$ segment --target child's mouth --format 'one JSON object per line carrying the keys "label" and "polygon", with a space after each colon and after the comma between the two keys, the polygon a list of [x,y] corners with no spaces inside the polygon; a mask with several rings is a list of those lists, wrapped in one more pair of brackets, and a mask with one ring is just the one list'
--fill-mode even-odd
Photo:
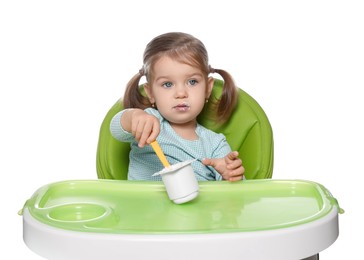
{"label": "child's mouth", "polygon": [[189,110],[190,107],[189,104],[185,103],[181,103],[183,104],[179,104],[175,106],[174,105],[174,109],[178,111],[183,111],[181,112]]}

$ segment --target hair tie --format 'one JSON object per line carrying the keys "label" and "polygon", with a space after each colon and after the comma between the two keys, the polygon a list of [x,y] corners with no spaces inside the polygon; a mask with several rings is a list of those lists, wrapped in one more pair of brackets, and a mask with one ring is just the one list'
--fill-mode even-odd
{"label": "hair tie", "polygon": [[212,65],[209,65],[209,73],[216,73],[216,70],[215,69],[210,66]]}
{"label": "hair tie", "polygon": [[143,68],[142,67],[139,71],[140,76],[144,76],[145,73]]}

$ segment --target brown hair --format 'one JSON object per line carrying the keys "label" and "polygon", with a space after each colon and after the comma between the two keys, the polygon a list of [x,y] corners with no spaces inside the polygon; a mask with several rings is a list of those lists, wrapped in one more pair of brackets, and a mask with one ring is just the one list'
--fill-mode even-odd
{"label": "brown hair", "polygon": [[213,100],[216,97],[211,97],[210,101],[215,103],[216,116],[216,120],[221,123],[226,121],[230,116],[235,107],[237,100],[237,88],[230,74],[224,70],[211,68],[208,62],[208,54],[204,45],[201,41],[189,34],[177,32],[171,32],[156,37],[147,44],[143,57],[143,66],[135,76],[128,82],[124,96],[123,103],[125,108],[139,108],[144,109],[152,106],[151,104],[143,92],[139,83],[140,80],[144,75],[149,83],[153,76],[152,69],[155,63],[163,56],[167,56],[178,61],[200,69],[204,73],[207,81],[209,73],[216,73],[220,74],[224,81],[223,90],[220,98]]}

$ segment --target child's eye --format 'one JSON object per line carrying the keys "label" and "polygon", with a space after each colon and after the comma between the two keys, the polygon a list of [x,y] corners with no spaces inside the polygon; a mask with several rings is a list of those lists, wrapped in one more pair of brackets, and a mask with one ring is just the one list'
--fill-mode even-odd
{"label": "child's eye", "polygon": [[198,82],[197,80],[193,79],[192,79],[188,81],[188,84],[192,86],[196,85]]}
{"label": "child's eye", "polygon": [[170,82],[166,82],[161,85],[164,87],[169,88],[173,86],[174,85]]}

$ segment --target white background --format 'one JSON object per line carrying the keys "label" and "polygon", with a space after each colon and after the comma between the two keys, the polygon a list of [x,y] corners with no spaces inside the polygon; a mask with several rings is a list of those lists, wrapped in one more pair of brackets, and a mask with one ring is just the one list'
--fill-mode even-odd
{"label": "white background", "polygon": [[252,95],[264,108],[273,126],[275,142],[275,165],[273,177],[277,179],[305,179],[321,183],[333,193],[346,213],[340,216],[340,236],[334,244],[320,254],[322,260],[346,259],[349,253],[356,259],[364,259],[360,241],[364,232],[362,219],[363,201],[362,189],[364,152],[363,131],[364,43],[363,32],[364,10],[359,1],[286,0],[266,1],[192,1],[188,0],[180,1],[80,1],[2,1],[0,5],[0,92],[1,205],[1,259],[42,259],[26,247],[22,239],[22,218],[16,214],[36,189],[51,182],[74,179],[96,179],[95,159],[99,127],[106,112],[123,93],[125,84],[141,68],[143,48],[155,36],[170,31],[183,31],[193,34],[204,42],[209,52],[211,66],[229,71],[234,77],[238,85]]}

